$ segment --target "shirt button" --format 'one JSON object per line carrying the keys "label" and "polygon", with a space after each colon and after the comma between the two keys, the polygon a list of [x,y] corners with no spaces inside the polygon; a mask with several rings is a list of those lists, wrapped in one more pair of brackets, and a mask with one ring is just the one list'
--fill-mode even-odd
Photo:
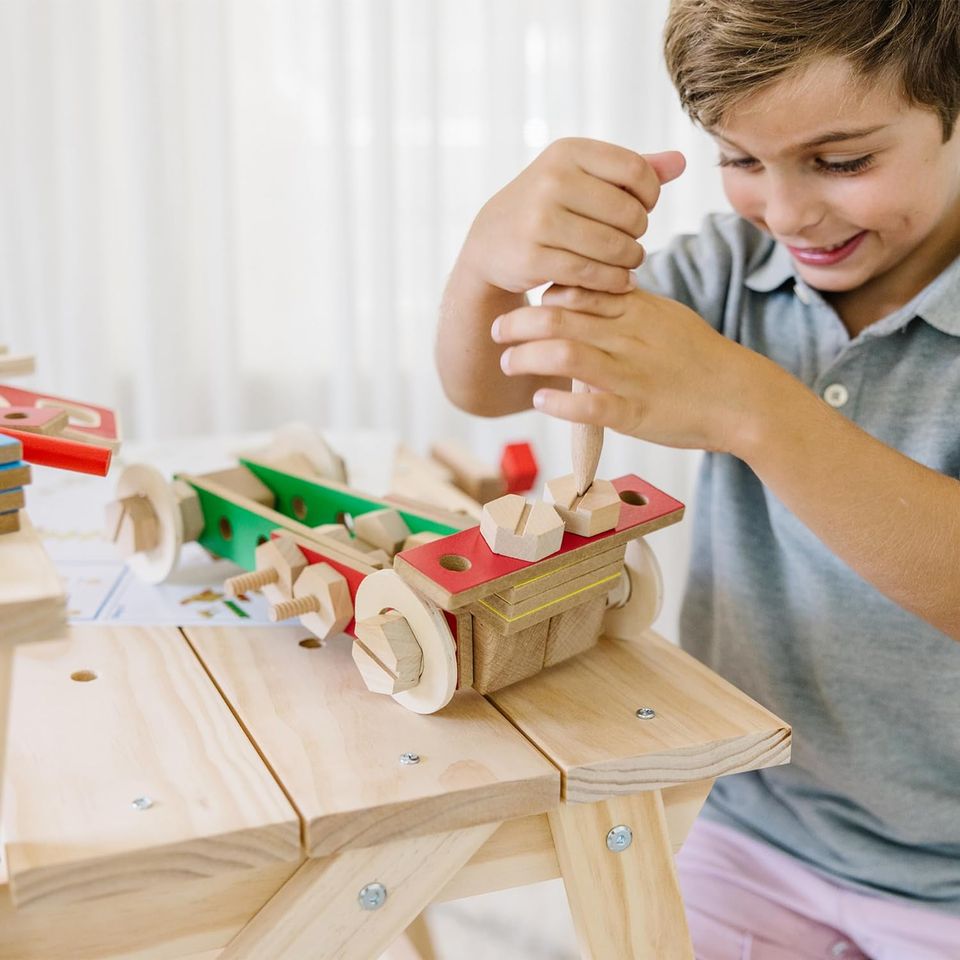
{"label": "shirt button", "polygon": [[846,404],[849,399],[849,392],[843,384],[835,383],[827,386],[823,392],[823,398],[831,407],[838,408]]}

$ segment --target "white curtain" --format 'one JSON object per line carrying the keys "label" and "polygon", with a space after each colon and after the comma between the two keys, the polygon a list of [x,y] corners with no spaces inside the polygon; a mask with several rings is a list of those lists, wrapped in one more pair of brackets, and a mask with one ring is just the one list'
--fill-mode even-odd
{"label": "white curtain", "polygon": [[[289,419],[304,419],[323,427],[393,430],[422,451],[432,439],[458,435],[493,463],[503,441],[533,439],[548,477],[569,470],[568,428],[532,413],[490,422],[464,416],[442,398],[432,360],[433,327],[444,280],[474,215],[485,200],[555,138],[574,134],[610,140],[644,152],[675,147],[688,153],[689,173],[663,195],[647,239],[653,248],[677,231],[695,229],[704,213],[723,206],[710,148],[680,112],[663,67],[660,43],[666,0],[0,0],[0,343],[39,356],[36,386],[113,406],[121,412],[128,434],[139,439],[264,429]],[[681,498],[689,498],[693,458],[608,435],[600,474],[638,472]],[[679,594],[686,535],[664,533],[653,539],[668,578],[667,633]]]}

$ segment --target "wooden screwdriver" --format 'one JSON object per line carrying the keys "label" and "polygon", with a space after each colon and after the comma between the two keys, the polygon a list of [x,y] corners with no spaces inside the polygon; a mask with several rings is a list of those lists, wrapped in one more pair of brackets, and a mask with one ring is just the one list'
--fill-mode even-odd
{"label": "wooden screwdriver", "polygon": [[[604,428],[599,425],[572,423],[572,459],[574,480],[578,497],[582,497],[590,487],[594,480],[603,445]],[[571,384],[574,393],[590,392],[589,386],[578,380],[574,379]]]}

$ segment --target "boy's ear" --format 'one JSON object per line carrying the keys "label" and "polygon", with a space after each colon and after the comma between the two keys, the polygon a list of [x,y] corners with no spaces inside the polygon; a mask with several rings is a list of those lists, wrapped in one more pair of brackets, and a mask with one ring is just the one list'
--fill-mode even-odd
{"label": "boy's ear", "polygon": [[685,156],[678,151],[667,151],[658,153],[642,155],[654,170],[661,184],[667,183],[677,178],[684,171],[686,164]]}

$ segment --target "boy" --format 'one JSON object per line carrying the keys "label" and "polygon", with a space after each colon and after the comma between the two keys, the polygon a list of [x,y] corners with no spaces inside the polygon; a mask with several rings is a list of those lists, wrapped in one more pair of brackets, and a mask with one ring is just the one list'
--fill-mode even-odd
{"label": "boy", "polygon": [[[708,217],[697,236],[680,238],[641,266],[640,237],[661,185],[681,174],[683,161],[675,152],[644,157],[608,144],[574,139],[555,143],[483,207],[471,229],[445,291],[436,356],[448,396],[470,412],[495,416],[532,406],[563,419],[596,423],[660,444],[706,449],[694,515],[694,547],[681,620],[682,646],[794,725],[793,764],[719,780],[678,863],[698,958],[865,958],[888,960],[960,959],[960,258],[960,4],[951,0],[673,0],[665,35],[668,66],[684,107],[718,144],[724,187],[736,215]],[[525,306],[525,291],[551,281],[541,307]],[[572,395],[570,377],[590,383],[595,392]]]}

